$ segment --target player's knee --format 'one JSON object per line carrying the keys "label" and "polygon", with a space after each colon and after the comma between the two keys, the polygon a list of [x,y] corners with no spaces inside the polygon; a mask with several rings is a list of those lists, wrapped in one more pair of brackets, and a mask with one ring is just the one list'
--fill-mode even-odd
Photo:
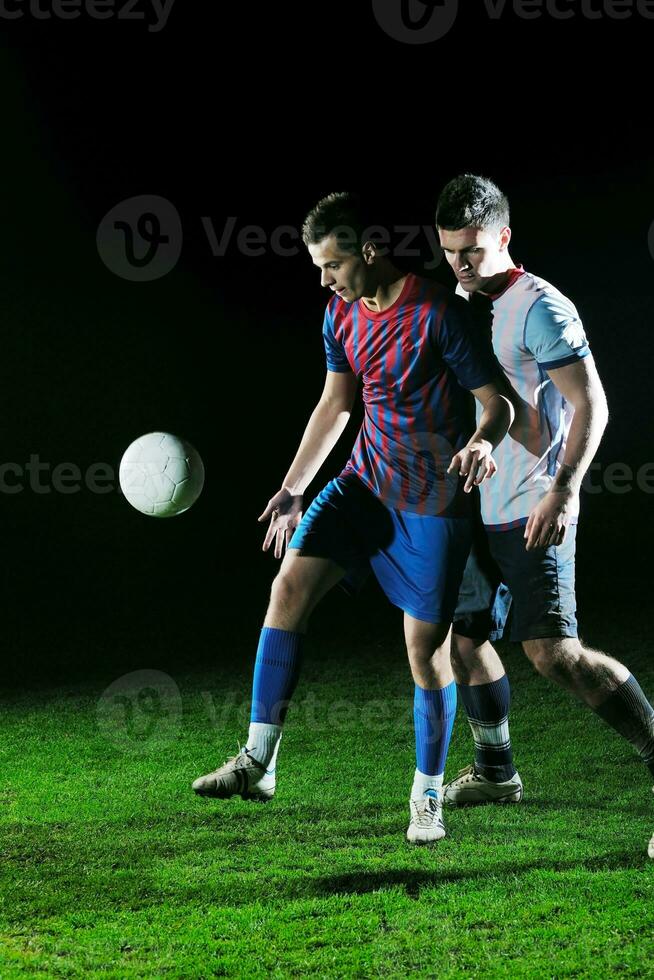
{"label": "player's knee", "polygon": [[458,634],[452,634],[451,661],[457,683],[468,684],[473,676],[485,671],[488,672],[485,655],[487,650],[493,651],[486,639],[478,639],[462,636]]}
{"label": "player's knee", "polygon": [[417,665],[430,663],[429,662],[434,654],[434,649],[423,643],[414,641],[412,642],[407,642],[407,651],[410,662]]}
{"label": "player's knee", "polygon": [[581,652],[581,646],[576,639],[565,637],[529,640],[523,643],[523,647],[527,656],[538,673],[549,679],[555,680],[570,673],[574,668],[579,659]]}
{"label": "player's knee", "polygon": [[306,587],[299,581],[297,576],[289,574],[282,570],[276,577],[272,583],[269,610],[301,615],[308,604],[309,597]]}
{"label": "player's knee", "polygon": [[466,672],[469,664],[475,659],[476,651],[479,641],[453,633],[452,637],[451,650],[452,665],[455,670],[462,673]]}

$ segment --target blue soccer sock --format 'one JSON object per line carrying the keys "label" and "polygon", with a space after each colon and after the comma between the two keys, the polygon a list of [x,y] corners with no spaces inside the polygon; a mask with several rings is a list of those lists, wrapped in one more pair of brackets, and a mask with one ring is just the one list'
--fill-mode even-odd
{"label": "blue soccer sock", "polygon": [[599,716],[632,744],[654,777],[654,710],[634,677],[630,674],[626,681],[601,704],[593,709]]}
{"label": "blue soccer sock", "polygon": [[476,685],[458,685],[458,691],[465,708],[474,741],[475,768],[485,778],[494,782],[503,782],[511,779],[516,772],[513,761],[508,718],[510,703],[510,686],[506,674],[499,679],[488,684]]}
{"label": "blue soccer sock", "polygon": [[435,690],[425,690],[416,685],[414,695],[414,720],[416,747],[416,770],[412,792],[412,798],[421,795],[431,789],[436,790],[440,789],[456,711],[456,685],[452,683],[445,687]]}
{"label": "blue soccer sock", "polygon": [[289,702],[294,692],[299,675],[304,635],[274,628],[262,627],[254,669],[251,717],[251,722],[280,726],[284,723]]}

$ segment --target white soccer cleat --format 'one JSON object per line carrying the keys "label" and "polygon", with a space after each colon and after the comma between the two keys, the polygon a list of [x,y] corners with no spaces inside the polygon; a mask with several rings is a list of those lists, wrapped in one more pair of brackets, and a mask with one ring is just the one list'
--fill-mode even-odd
{"label": "white soccer cleat", "polygon": [[196,794],[207,797],[226,799],[239,794],[242,799],[263,802],[270,800],[274,796],[276,783],[275,770],[269,770],[249,754],[247,747],[243,747],[235,757],[231,758],[220,768],[193,781],[192,787]]}
{"label": "white soccer cleat", "polygon": [[410,799],[410,808],[411,818],[407,833],[408,842],[418,845],[426,845],[437,841],[445,837],[446,833],[442,817],[442,803],[440,797],[434,796],[427,792],[422,799]]}
{"label": "white soccer cleat", "polygon": [[460,806],[490,803],[517,803],[521,801],[523,796],[523,784],[517,771],[508,781],[498,783],[487,779],[476,770],[475,766],[471,765],[460,771],[456,778],[445,785],[443,789],[443,801],[446,805],[455,806]]}

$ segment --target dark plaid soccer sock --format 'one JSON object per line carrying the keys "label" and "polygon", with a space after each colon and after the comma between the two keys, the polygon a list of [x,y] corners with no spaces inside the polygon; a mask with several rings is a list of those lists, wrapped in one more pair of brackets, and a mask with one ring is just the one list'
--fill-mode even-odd
{"label": "dark plaid soccer sock", "polygon": [[293,694],[298,681],[304,635],[278,629],[264,627],[261,631],[254,671],[251,716],[251,722],[279,725],[284,723],[289,701]]}
{"label": "dark plaid soccer sock", "polygon": [[475,768],[486,778],[494,782],[503,782],[509,780],[516,772],[513,761],[508,719],[510,703],[510,687],[508,679],[506,675],[489,684],[477,685],[458,685],[458,691],[464,705],[474,740]]}
{"label": "dark plaid soccer sock", "polygon": [[600,705],[594,708],[595,712],[609,725],[632,744],[654,777],[654,710],[633,675],[629,675],[626,681]]}

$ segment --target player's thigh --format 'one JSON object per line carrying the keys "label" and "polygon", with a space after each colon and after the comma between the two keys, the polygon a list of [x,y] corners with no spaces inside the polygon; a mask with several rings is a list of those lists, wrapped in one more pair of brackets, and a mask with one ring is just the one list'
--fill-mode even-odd
{"label": "player's thigh", "polygon": [[288,608],[292,608],[301,613],[308,612],[345,576],[345,569],[337,563],[328,558],[301,555],[296,549],[290,549],[286,554],[271,590],[271,605],[278,605]]}
{"label": "player's thigh", "polygon": [[421,658],[429,659],[438,651],[444,651],[444,655],[448,655],[449,651],[450,623],[433,623],[418,619],[405,612],[404,617],[404,632],[407,649],[409,656],[414,655]]}
{"label": "player's thigh", "polygon": [[346,571],[341,583],[348,594],[356,594],[370,572],[370,558],[392,538],[393,526],[391,516],[385,505],[356,477],[350,475],[334,479],[319,493],[309,507],[289,544],[289,551],[303,557],[327,559]]}

